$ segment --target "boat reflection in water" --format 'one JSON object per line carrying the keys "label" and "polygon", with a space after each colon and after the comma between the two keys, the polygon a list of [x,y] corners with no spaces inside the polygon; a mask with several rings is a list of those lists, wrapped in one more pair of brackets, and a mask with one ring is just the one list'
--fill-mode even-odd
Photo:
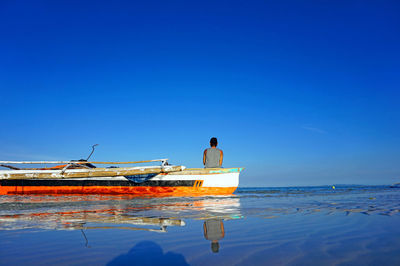
{"label": "boat reflection in water", "polygon": [[138,230],[162,233],[166,233],[169,226],[181,227],[185,225],[185,219],[203,220],[204,238],[211,241],[212,252],[218,252],[219,248],[218,241],[225,236],[223,220],[236,219],[241,218],[239,198],[235,195],[211,197],[176,197],[154,198],[143,198],[124,196],[73,196],[0,196],[0,230],[34,229],[57,230],[92,230],[97,229],[101,230],[108,229]]}
{"label": "boat reflection in water", "polygon": [[[184,226],[185,222],[180,219],[149,217],[142,217],[124,214],[124,210],[120,209],[100,209],[96,210],[83,210],[59,212],[26,213],[22,214],[6,215],[0,216],[0,230],[32,229],[32,228],[52,230],[97,229],[115,229],[138,230],[142,230],[156,232],[167,232],[167,226]],[[157,228],[147,228],[142,226],[154,226]],[[131,225],[140,226],[135,228]]]}

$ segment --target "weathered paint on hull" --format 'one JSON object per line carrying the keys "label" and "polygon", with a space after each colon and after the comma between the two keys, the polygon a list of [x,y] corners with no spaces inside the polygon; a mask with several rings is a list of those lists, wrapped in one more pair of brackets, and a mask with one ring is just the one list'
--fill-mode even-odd
{"label": "weathered paint on hull", "polygon": [[213,195],[222,195],[231,194],[235,191],[239,184],[239,174],[242,168],[237,168],[211,169],[188,169],[180,172],[130,176],[85,178],[45,179],[4,179],[0,180],[0,195],[46,194],[66,195],[69,194],[99,194],[118,195],[127,194],[135,196],[190,196]]}
{"label": "weathered paint on hull", "polygon": [[147,186],[135,186],[133,187],[121,186],[47,186],[0,186],[0,195],[12,195],[35,194],[64,194],[62,195],[71,194],[110,194],[108,195],[127,194],[141,196],[191,196],[214,195],[225,195],[234,193],[237,187],[197,187],[193,186],[191,187],[183,186],[169,187]]}

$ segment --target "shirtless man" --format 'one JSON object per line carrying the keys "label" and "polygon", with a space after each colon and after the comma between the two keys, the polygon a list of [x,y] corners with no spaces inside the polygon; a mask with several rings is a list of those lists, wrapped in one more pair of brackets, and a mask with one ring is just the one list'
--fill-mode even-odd
{"label": "shirtless man", "polygon": [[206,149],[204,152],[203,157],[203,163],[205,166],[205,168],[219,168],[222,166],[223,158],[223,153],[221,149],[216,148],[218,144],[217,140],[218,139],[214,137],[210,139],[210,144],[211,148]]}

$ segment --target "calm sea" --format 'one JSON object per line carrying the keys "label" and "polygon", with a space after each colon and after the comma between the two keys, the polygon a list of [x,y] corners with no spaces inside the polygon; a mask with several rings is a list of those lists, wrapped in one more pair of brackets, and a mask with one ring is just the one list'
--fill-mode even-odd
{"label": "calm sea", "polygon": [[241,188],[233,195],[214,197],[192,197],[145,198],[122,196],[0,196],[0,264],[5,265],[232,265],[400,265],[400,189],[387,186],[338,186],[334,189],[327,186],[319,187]]}

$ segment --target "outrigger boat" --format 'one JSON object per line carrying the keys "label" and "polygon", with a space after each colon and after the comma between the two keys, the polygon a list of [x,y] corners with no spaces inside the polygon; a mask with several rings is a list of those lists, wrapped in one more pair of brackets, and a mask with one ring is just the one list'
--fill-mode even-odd
{"label": "outrigger boat", "polygon": [[[25,194],[131,194],[141,196],[187,196],[232,194],[239,185],[239,175],[243,168],[187,168],[168,164],[168,159],[158,159],[154,160],[129,162],[90,162],[86,160],[72,161],[0,161],[0,166],[5,167],[12,170],[0,170],[0,195]],[[161,166],[117,167],[116,166],[97,168],[95,164],[115,165],[124,164],[151,163],[149,162],[161,162]],[[54,167],[34,168],[19,168],[11,165],[16,164],[61,164]]]}

